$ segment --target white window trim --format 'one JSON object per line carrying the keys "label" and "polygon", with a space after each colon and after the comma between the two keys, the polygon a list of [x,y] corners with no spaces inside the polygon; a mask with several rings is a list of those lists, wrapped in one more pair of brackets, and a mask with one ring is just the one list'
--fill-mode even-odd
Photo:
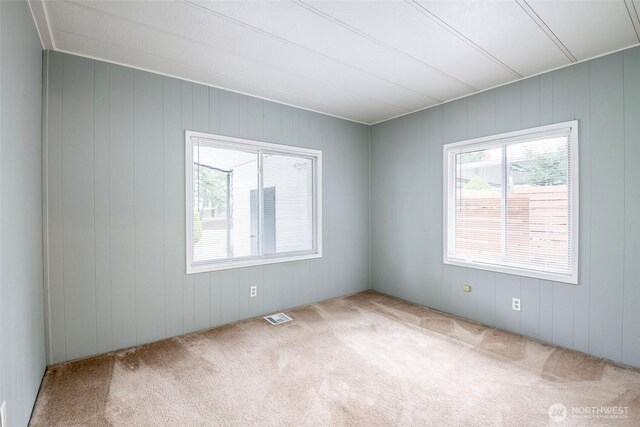
{"label": "white window trim", "polygon": [[[578,120],[564,122],[472,139],[447,144],[443,145],[443,263],[447,264],[520,276],[573,284],[578,284],[579,240],[579,187]],[[491,142],[495,142],[496,146],[500,146],[512,139],[516,140],[526,135],[552,133],[570,128],[569,157],[571,186],[569,191],[571,215],[570,220],[570,237],[571,274],[561,274],[494,264],[454,259],[448,258],[449,230],[448,226],[449,218],[448,212],[450,201],[449,192],[450,188],[449,177],[450,154],[460,147],[470,147],[474,145],[481,145],[486,149]]]}
{"label": "white window trim", "polygon": [[[186,258],[186,273],[190,274],[277,263],[322,258],[322,151],[312,149],[271,143],[186,130],[185,135],[185,180]],[[227,145],[231,148],[238,149],[246,148],[252,151],[259,150],[267,151],[271,153],[282,154],[302,155],[313,159],[314,205],[314,236],[315,248],[309,251],[292,252],[252,257],[245,257],[198,263],[194,263],[193,254],[193,156],[192,138],[200,138],[210,140],[220,145]]]}

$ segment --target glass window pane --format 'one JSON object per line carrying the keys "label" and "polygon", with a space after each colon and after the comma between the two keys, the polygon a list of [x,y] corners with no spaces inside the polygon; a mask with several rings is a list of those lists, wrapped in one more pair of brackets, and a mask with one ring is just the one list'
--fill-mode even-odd
{"label": "glass window pane", "polygon": [[210,146],[202,142],[195,142],[193,146],[193,250],[194,262],[199,262],[247,256],[252,255],[252,242],[257,240],[257,231],[253,235],[250,210],[252,191],[256,191],[258,183],[257,162],[257,153],[248,152]]}
{"label": "glass window pane", "polygon": [[454,234],[455,238],[455,252],[457,256],[468,259],[495,259],[501,256],[502,250],[502,173],[502,148],[495,148],[457,154],[455,158],[455,226]]}
{"label": "glass window pane", "polygon": [[309,250],[313,249],[313,163],[311,159],[289,155],[271,154],[264,154],[263,163],[264,210],[263,253],[268,254]]}
{"label": "glass window pane", "polygon": [[525,264],[533,268],[541,268],[547,271],[570,272],[569,232],[570,218],[568,182],[569,178],[568,159],[568,139],[564,136],[509,145],[507,149],[507,163],[508,181],[506,231],[507,235],[506,261],[515,264]]}

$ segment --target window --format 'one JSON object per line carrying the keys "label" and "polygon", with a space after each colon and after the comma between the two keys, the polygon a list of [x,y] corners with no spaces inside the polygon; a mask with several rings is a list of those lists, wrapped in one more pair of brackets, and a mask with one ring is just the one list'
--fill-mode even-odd
{"label": "window", "polygon": [[321,151],[187,131],[185,135],[186,183],[186,198],[187,274],[192,273],[263,264],[321,257]]}
{"label": "window", "polygon": [[577,121],[573,121],[444,145],[444,217],[445,221],[444,244],[444,263],[577,284],[578,258],[578,138]]}

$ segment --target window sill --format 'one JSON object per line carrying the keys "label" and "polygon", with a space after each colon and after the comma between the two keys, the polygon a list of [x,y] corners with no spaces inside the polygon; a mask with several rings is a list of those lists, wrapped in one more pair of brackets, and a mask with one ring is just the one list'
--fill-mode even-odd
{"label": "window sill", "polygon": [[451,265],[500,273],[524,277],[527,277],[552,281],[576,285],[578,284],[578,277],[577,272],[570,274],[562,274],[545,272],[522,269],[516,267],[512,267],[474,262],[449,259],[445,257],[443,261],[444,265]]}
{"label": "window sill", "polygon": [[247,267],[264,265],[287,262],[321,258],[323,253],[318,252],[314,253],[284,256],[277,256],[269,258],[258,258],[242,260],[223,261],[219,262],[205,263],[187,266],[186,274],[192,274],[225,270],[230,269]]}

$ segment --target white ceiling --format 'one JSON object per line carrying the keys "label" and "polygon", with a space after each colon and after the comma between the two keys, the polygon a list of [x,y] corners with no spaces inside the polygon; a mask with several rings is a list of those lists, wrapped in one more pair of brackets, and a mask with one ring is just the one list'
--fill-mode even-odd
{"label": "white ceiling", "polygon": [[576,0],[572,1],[518,0],[430,1],[426,0],[358,1],[295,0],[291,1],[93,1],[83,0],[54,1],[29,0],[45,48],[67,52],[152,71],[281,102],[365,123],[375,123],[525,77],[640,43],[640,0]]}

